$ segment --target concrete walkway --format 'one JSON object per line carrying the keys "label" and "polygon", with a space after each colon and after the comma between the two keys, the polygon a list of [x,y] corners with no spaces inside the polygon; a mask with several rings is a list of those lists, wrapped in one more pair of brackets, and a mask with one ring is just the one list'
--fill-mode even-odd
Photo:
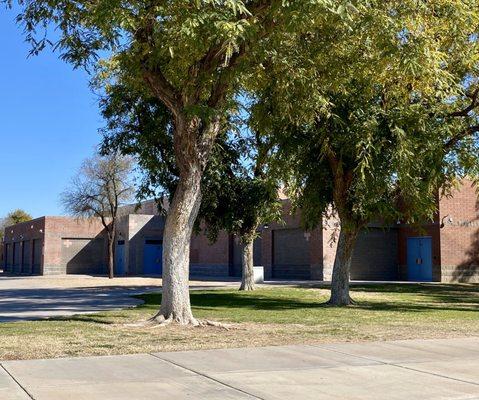
{"label": "concrete walkway", "polygon": [[185,399],[287,399],[316,400],[329,399],[386,400],[479,399],[479,338],[388,342],[353,344],[331,344],[312,346],[294,346],[135,355],[68,359],[1,362],[0,372],[0,400],[21,400],[30,399],[47,400],[70,399],[100,400]]}

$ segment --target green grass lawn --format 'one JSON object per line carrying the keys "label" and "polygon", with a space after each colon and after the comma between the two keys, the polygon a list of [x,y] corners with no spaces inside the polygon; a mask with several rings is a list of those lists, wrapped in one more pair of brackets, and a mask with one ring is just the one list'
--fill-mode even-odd
{"label": "green grass lawn", "polygon": [[452,285],[440,284],[400,285],[389,284],[355,286],[351,294],[357,303],[352,307],[336,308],[325,305],[329,291],[323,288],[269,287],[246,293],[232,290],[193,291],[190,296],[196,318],[220,321],[232,324],[230,331],[214,327],[188,328],[173,326],[157,328],[130,328],[126,324],[147,319],[157,311],[161,298],[160,294],[151,294],[140,296],[146,303],[136,308],[97,314],[53,319],[41,321],[6,323],[0,324],[0,359],[18,359],[92,355],[120,354],[195,349],[349,341],[388,340],[411,338],[439,338],[465,336],[479,336],[479,285]]}

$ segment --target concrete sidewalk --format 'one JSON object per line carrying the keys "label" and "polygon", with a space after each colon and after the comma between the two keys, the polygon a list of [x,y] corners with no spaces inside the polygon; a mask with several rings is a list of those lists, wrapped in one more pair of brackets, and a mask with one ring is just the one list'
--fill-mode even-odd
{"label": "concrete sidewalk", "polygon": [[74,399],[96,400],[169,399],[315,399],[421,400],[436,399],[479,400],[479,337],[465,339],[423,340],[352,344],[340,344],[220,350],[68,359],[1,362],[0,372],[0,400],[35,399],[41,400]]}

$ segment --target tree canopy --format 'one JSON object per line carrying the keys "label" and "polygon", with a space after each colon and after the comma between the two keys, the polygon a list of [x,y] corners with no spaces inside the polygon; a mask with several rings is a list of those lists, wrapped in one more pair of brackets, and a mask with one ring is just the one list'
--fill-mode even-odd
{"label": "tree canopy", "polygon": [[276,142],[276,169],[287,184],[289,193],[297,207],[301,208],[305,224],[310,228],[318,226],[332,205],[341,222],[341,233],[334,272],[342,268],[342,277],[333,275],[333,294],[342,290],[341,304],[349,304],[348,281],[350,260],[358,232],[375,218],[387,224],[402,220],[411,223],[434,217],[436,210],[436,199],[440,188],[447,190],[457,176],[477,173],[478,160],[477,91],[477,32],[479,13],[463,3],[438,1],[421,4],[414,2],[388,2],[371,9],[364,5],[356,7],[347,25],[337,25],[334,30],[318,28],[296,38],[279,56],[274,55],[267,70],[256,79],[265,84],[257,92],[257,102],[253,119],[261,131]]}
{"label": "tree canopy", "polygon": [[245,76],[261,62],[265,48],[281,41],[285,33],[296,30],[321,12],[328,12],[332,1],[311,0],[298,2],[288,2],[273,0],[209,0],[154,2],[149,0],[120,2],[107,0],[87,1],[18,0],[23,9],[18,20],[24,24],[27,37],[35,54],[47,45],[52,35],[43,36],[43,32],[53,25],[58,36],[54,45],[61,53],[62,58],[74,65],[92,69],[106,92],[111,85],[120,83],[148,93],[162,103],[172,115],[172,145],[179,178],[167,215],[163,246],[163,292],[161,309],[155,321],[163,323],[199,324],[192,315],[188,294],[189,243],[202,198],[201,178],[217,139],[236,103],[236,96],[242,87]]}
{"label": "tree canopy", "polygon": [[17,209],[8,213],[4,218],[0,218],[0,241],[4,236],[5,232],[5,228],[20,223],[29,221],[33,219],[31,215],[25,211],[21,209]]}
{"label": "tree canopy", "polygon": [[12,225],[32,220],[33,218],[29,213],[22,209],[17,209],[10,212],[9,212],[5,218],[5,222],[6,226]]}

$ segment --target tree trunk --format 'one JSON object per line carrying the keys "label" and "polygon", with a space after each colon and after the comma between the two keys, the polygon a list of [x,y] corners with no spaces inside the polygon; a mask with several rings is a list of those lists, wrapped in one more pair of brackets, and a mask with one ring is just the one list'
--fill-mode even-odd
{"label": "tree trunk", "polygon": [[113,279],[114,277],[114,249],[115,239],[114,232],[112,235],[108,234],[108,273],[109,279]]}
{"label": "tree trunk", "polygon": [[251,291],[255,289],[254,274],[254,261],[253,257],[254,247],[254,235],[249,235],[242,239],[242,280],[241,285],[239,291]]}
{"label": "tree trunk", "polygon": [[191,163],[188,172],[181,174],[179,182],[167,215],[163,240],[163,272],[162,299],[160,311],[155,318],[159,322],[165,321],[174,322],[184,325],[190,324],[198,325],[192,314],[189,293],[189,267],[190,243],[194,224],[197,217],[201,201],[201,166]]}
{"label": "tree trunk", "polygon": [[353,252],[357,237],[359,231],[347,231],[341,230],[337,250],[333,271],[331,289],[331,296],[329,302],[330,305],[340,306],[349,305],[352,303],[349,292],[350,282],[350,271]]}

